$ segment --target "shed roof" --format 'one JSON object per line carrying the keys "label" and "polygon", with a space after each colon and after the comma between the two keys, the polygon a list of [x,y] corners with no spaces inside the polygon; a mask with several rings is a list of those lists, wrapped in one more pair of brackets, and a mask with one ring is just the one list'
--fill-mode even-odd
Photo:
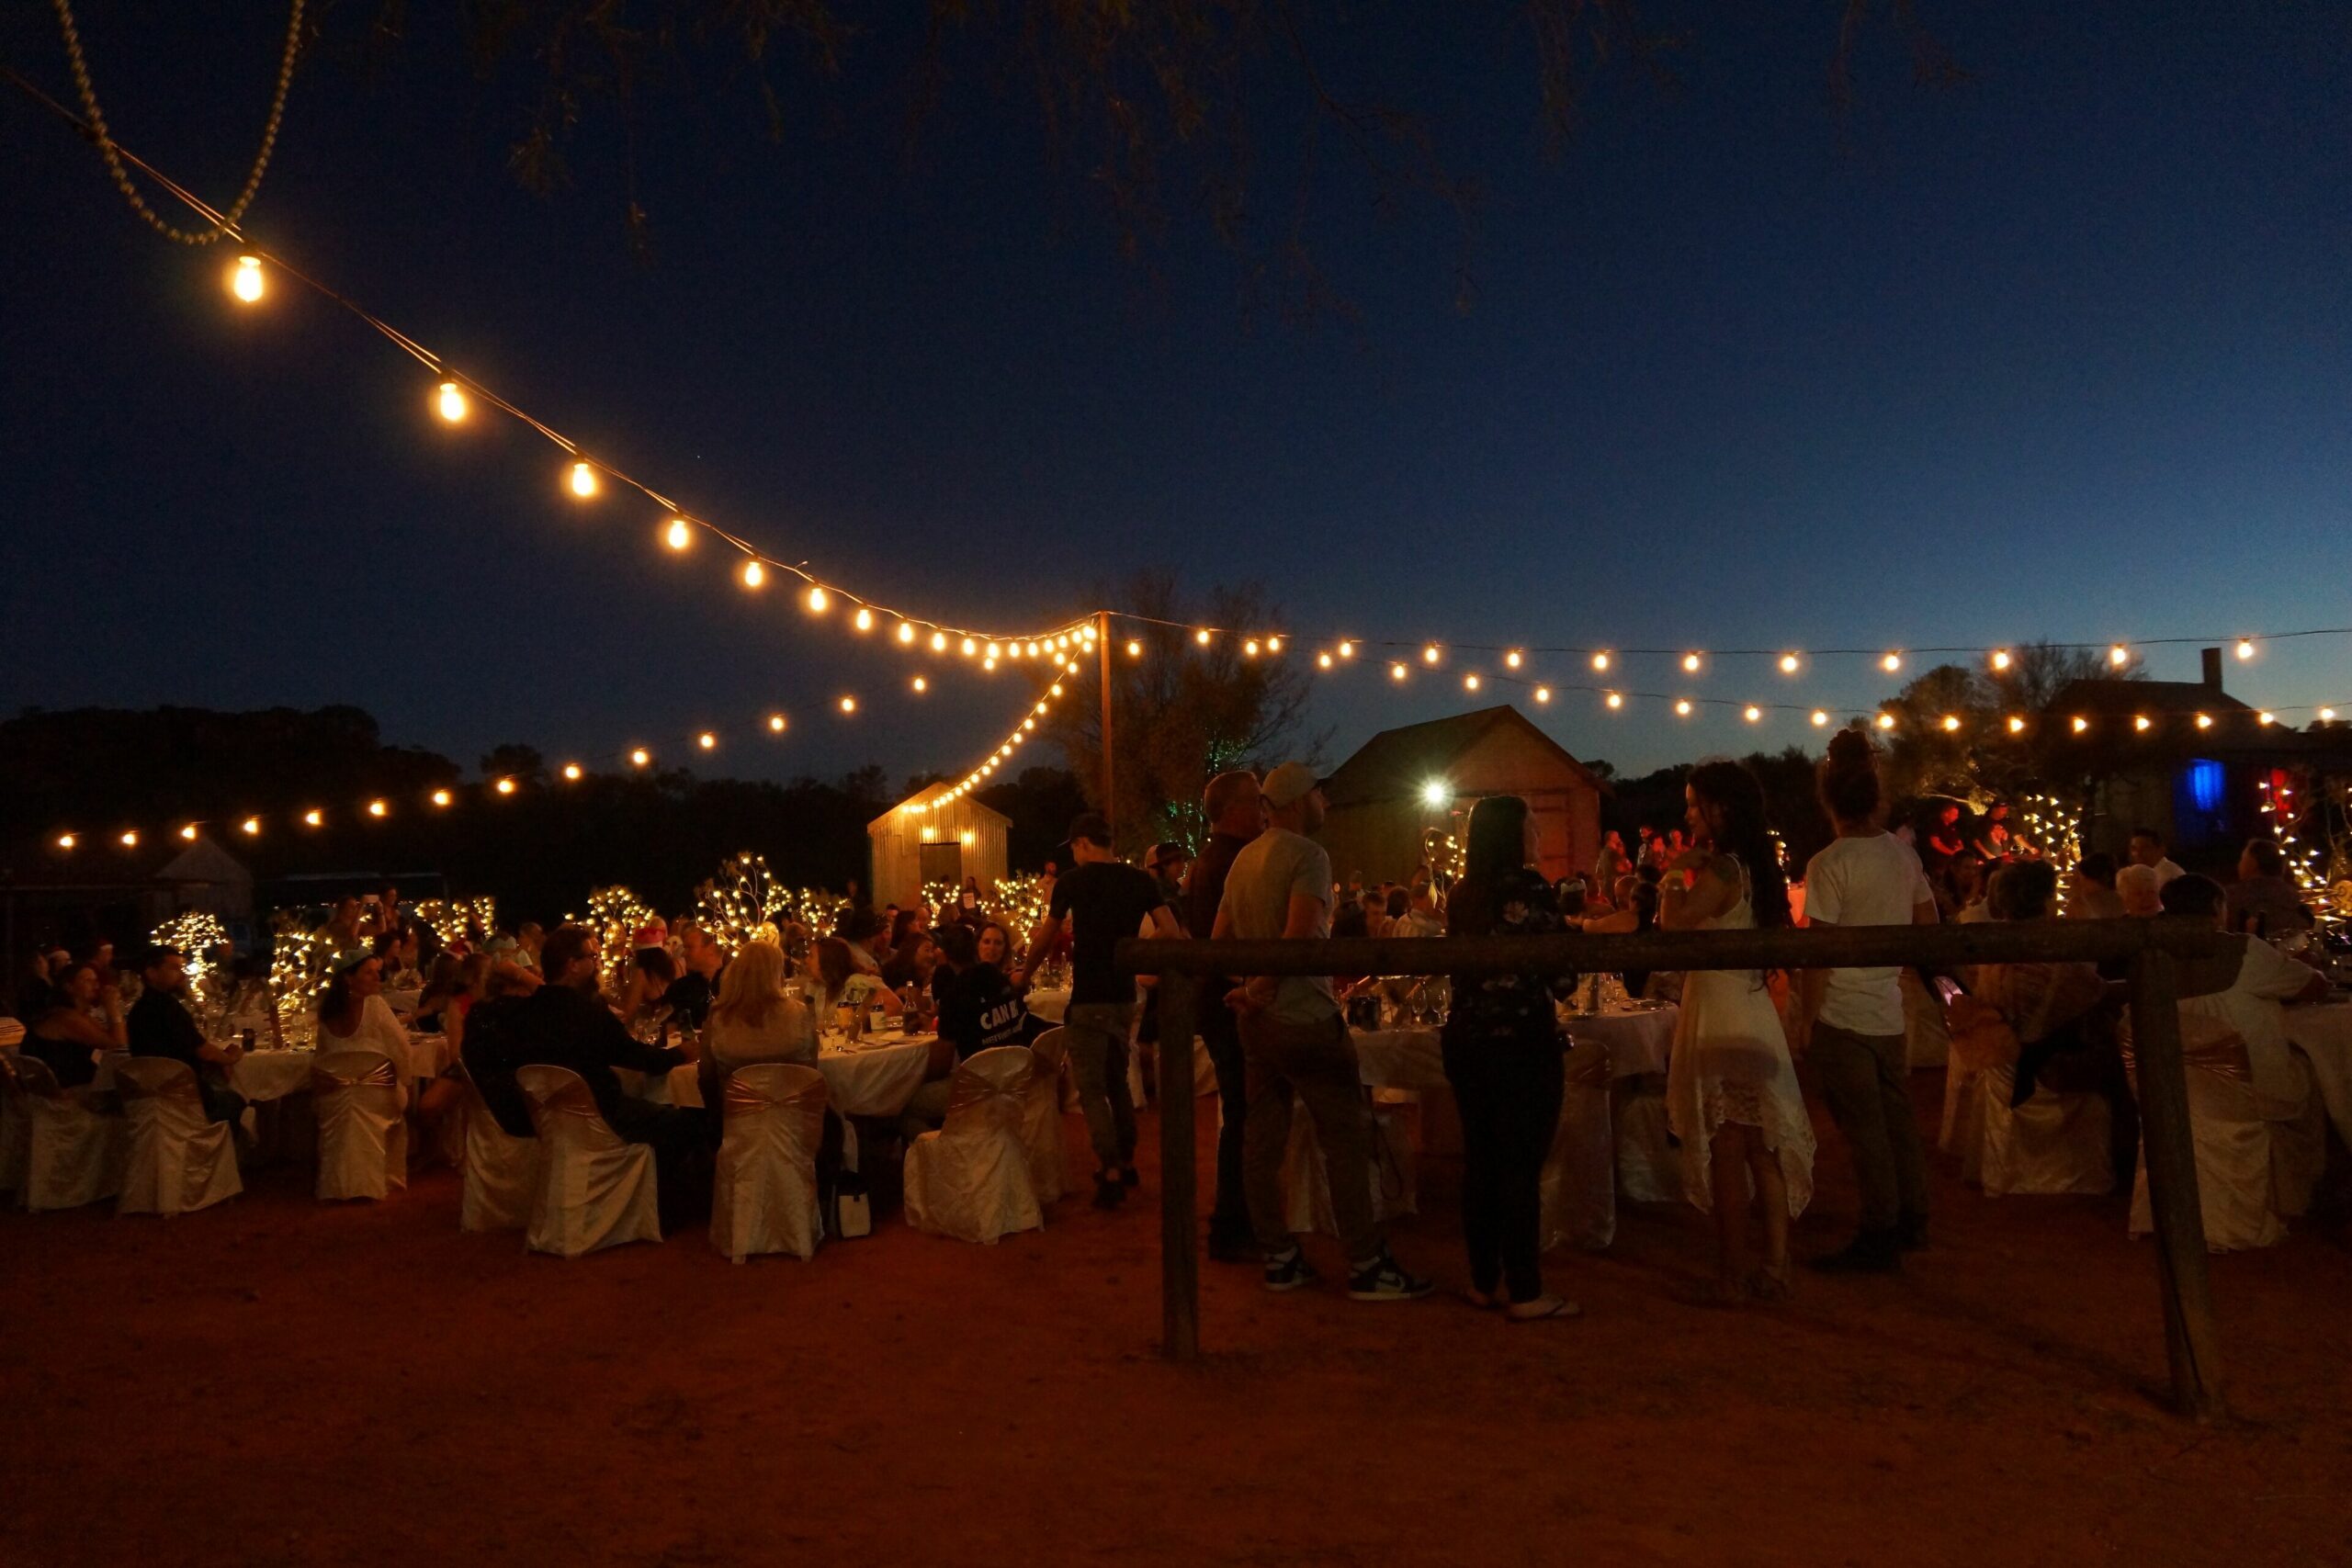
{"label": "shed roof", "polygon": [[[936,807],[949,786],[941,783],[921,791],[886,811],[868,824],[869,834],[887,826],[909,806],[921,805]],[[1010,818],[968,795],[952,804],[1008,829],[1011,825]]]}
{"label": "shed roof", "polygon": [[1532,738],[1583,784],[1606,793],[1609,785],[1513,706],[1503,705],[1449,717],[1378,732],[1342,764],[1325,783],[1326,800],[1332,807],[1417,795],[1429,777],[1444,773],[1459,759],[1499,728],[1515,728]]}

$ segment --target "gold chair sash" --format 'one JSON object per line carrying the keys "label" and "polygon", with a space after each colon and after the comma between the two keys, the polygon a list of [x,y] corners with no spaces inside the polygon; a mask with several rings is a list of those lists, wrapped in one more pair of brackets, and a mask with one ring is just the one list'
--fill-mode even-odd
{"label": "gold chair sash", "polygon": [[327,1093],[341,1089],[366,1087],[391,1089],[398,1087],[398,1075],[390,1060],[380,1053],[352,1051],[322,1055],[311,1065],[311,1083],[315,1093]]}

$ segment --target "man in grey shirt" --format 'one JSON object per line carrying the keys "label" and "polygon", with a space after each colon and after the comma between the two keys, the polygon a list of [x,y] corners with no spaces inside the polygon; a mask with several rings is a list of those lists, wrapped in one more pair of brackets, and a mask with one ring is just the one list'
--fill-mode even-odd
{"label": "man in grey shirt", "polygon": [[[1408,1274],[1390,1256],[1372,1203],[1371,1124],[1353,1047],[1327,976],[1249,978],[1232,994],[1246,1064],[1245,1183],[1251,1224],[1266,1259],[1263,1282],[1270,1291],[1290,1291],[1316,1279],[1286,1225],[1281,1172],[1289,1139],[1294,1093],[1307,1108],[1324,1156],[1335,1221],[1349,1266],[1349,1294],[1361,1301],[1410,1300],[1430,1293],[1430,1280]],[[1325,803],[1314,771],[1292,761],[1270,773],[1261,789],[1272,825],[1235,856],[1212,932],[1216,939],[1326,939],[1329,935],[1333,881],[1329,854],[1309,837],[1324,821]]]}

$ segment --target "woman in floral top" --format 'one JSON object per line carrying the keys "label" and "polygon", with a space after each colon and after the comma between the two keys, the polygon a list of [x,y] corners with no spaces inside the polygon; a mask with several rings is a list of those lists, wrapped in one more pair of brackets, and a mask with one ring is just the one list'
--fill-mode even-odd
{"label": "woman in floral top", "polygon": [[[1442,1037],[1444,1067],[1457,1100],[1464,1138],[1463,1226],[1473,1276],[1466,1298],[1481,1308],[1503,1307],[1513,1322],[1577,1314],[1579,1307],[1543,1289],[1540,1269],[1540,1181],[1562,1104],[1565,1047],[1554,1004],[1574,987],[1575,976],[1491,975],[1453,977],[1452,1002]],[[1534,824],[1524,801],[1508,795],[1478,800],[1469,821],[1465,875],[1448,899],[1448,933],[1456,936],[1544,934],[1563,930],[1552,889],[1534,868]]]}

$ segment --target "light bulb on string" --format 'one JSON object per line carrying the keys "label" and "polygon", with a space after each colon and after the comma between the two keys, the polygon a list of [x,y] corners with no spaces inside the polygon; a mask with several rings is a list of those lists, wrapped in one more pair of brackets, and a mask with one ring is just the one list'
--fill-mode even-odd
{"label": "light bulb on string", "polygon": [[786,730],[787,725],[786,716],[780,712],[772,714],[768,716],[767,727],[772,733],[782,734]]}
{"label": "light bulb on string", "polygon": [[844,694],[839,700],[839,711],[845,716],[854,714],[857,706],[856,699],[854,695]]}
{"label": "light bulb on string", "polygon": [[[741,572],[741,580],[745,589],[755,591],[763,586],[766,575],[763,566],[756,559],[745,561]],[[673,547],[684,547],[674,544]]]}
{"label": "light bulb on string", "polygon": [[135,848],[139,841],[139,835],[136,830],[126,830],[119,835],[119,840],[124,848]]}
{"label": "light bulb on string", "polygon": [[1678,716],[1689,717],[1692,711],[1692,704],[1687,699],[1678,699],[1674,705],[1674,710]]}
{"label": "light bulb on string", "polygon": [[315,808],[305,812],[302,819],[306,826],[317,828],[322,825],[322,813]]}
{"label": "light bulb on string", "polygon": [[1680,663],[1686,672],[1696,673],[1701,670],[1702,663],[1702,656],[1696,651],[1685,653]]}
{"label": "light bulb on string", "polygon": [[2007,727],[2011,734],[2021,734],[2026,728],[2026,720],[2021,716],[2013,715],[2007,721]]}
{"label": "light bulb on string", "polygon": [[2234,649],[2236,657],[2241,660],[2251,660],[2256,655],[2256,645],[2252,639],[2243,637],[2237,640]]}
{"label": "light bulb on string", "polygon": [[805,596],[806,608],[812,614],[824,614],[829,607],[830,597],[823,586],[812,584]]}
{"label": "light bulb on string", "polygon": [[257,255],[244,254],[239,256],[230,273],[228,280],[229,288],[236,299],[248,305],[259,302],[265,295],[266,284],[261,259]]}
{"label": "light bulb on string", "polygon": [[568,782],[578,782],[582,776],[582,769],[579,763],[566,763],[562,771],[562,775]]}
{"label": "light bulb on string", "polygon": [[1425,664],[1435,666],[1442,659],[1442,650],[1436,644],[1426,645],[1422,652],[1422,659]]}
{"label": "light bulb on string", "polygon": [[861,633],[869,632],[874,625],[874,618],[870,607],[861,606],[853,618],[854,628]]}
{"label": "light bulb on string", "polygon": [[1355,647],[1352,641],[1344,639],[1339,643],[1337,650],[1338,657],[1342,660],[1351,660],[1355,653]]}
{"label": "light bulb on string", "polygon": [[1204,647],[1208,646],[1212,639],[1212,634],[1208,628],[1204,627],[1197,630],[1194,635],[1194,639],[1197,645]]}
{"label": "light bulb on string", "polygon": [[1326,651],[1317,654],[1317,664],[1320,669],[1328,671],[1333,668],[1334,660],[1331,653]]}
{"label": "light bulb on string", "polygon": [[703,750],[714,750],[718,740],[714,732],[706,731],[697,735],[697,744]]}
{"label": "light bulb on string", "polygon": [[568,480],[569,488],[574,496],[582,500],[593,498],[597,494],[600,487],[598,477],[593,466],[585,460],[577,460],[570,467]]}
{"label": "light bulb on string", "polygon": [[2257,724],[2267,728],[2275,723],[2275,715],[2266,710],[2257,714]]}
{"label": "light bulb on string", "polygon": [[184,826],[179,831],[179,835],[184,840],[194,841],[198,836],[198,827],[192,823]]}
{"label": "light bulb on string", "polygon": [[[673,517],[663,529],[663,543],[673,551],[682,552],[689,547],[692,542],[692,529],[683,517]],[[756,560],[746,561],[741,579],[747,588],[757,588],[763,580],[764,573]]]}
{"label": "light bulb on string", "polygon": [[2143,732],[2152,728],[2152,720],[2143,715],[2134,716],[2134,728],[2136,731]]}
{"label": "light bulb on string", "polygon": [[438,387],[435,402],[436,411],[440,418],[447,423],[454,424],[465,421],[469,412],[469,403],[459,385],[455,380],[444,380]]}
{"label": "light bulb on string", "polygon": [[2007,671],[2012,667],[2013,658],[2009,651],[2004,649],[1998,649],[1992,651],[1989,657],[1990,667],[1996,671]]}
{"label": "light bulb on string", "polygon": [[261,829],[260,818],[249,817],[241,823],[241,830],[248,836],[258,836]]}
{"label": "light bulb on string", "polygon": [[78,840],[77,835],[72,832],[60,834],[56,840],[57,847],[62,850],[70,851],[76,847]]}
{"label": "light bulb on string", "polygon": [[1261,646],[1257,638],[1250,638],[1245,640],[1243,647],[1244,657],[1254,659],[1259,654]]}
{"label": "light bulb on string", "polygon": [[1283,639],[1279,635],[1269,637],[1266,640],[1266,651],[1272,655],[1278,655],[1282,652]]}
{"label": "light bulb on string", "polygon": [[1476,692],[1481,688],[1481,678],[1476,671],[1464,675],[1464,686],[1467,691]]}
{"label": "light bulb on string", "polygon": [[992,666],[994,662],[1000,659],[1001,650],[1000,645],[995,643],[989,643],[986,645],[984,659]]}
{"label": "light bulb on string", "polygon": [[1941,728],[1948,733],[1956,732],[1962,728],[1962,721],[1957,716],[1946,715],[1941,721]]}
{"label": "light bulb on string", "polygon": [[935,630],[930,640],[931,649],[935,653],[944,653],[949,646],[949,640],[944,632]]}
{"label": "light bulb on string", "polygon": [[916,628],[912,623],[901,621],[897,629],[897,639],[903,645],[910,645],[916,640],[917,635]]}
{"label": "light bulb on string", "polygon": [[2107,657],[2111,667],[2120,669],[2130,662],[2131,655],[2127,647],[2120,643],[2110,647]]}
{"label": "light bulb on string", "polygon": [[968,658],[973,656],[977,650],[978,645],[975,639],[969,637],[966,637],[960,641],[959,651],[963,656]]}
{"label": "light bulb on string", "polygon": [[1591,661],[1592,668],[1597,671],[1606,671],[1611,666],[1611,655],[1606,651],[1597,651],[1592,655]]}
{"label": "light bulb on string", "polygon": [[1396,662],[1391,664],[1391,674],[1394,681],[1400,682],[1405,681],[1408,675],[1408,667],[1401,662]]}
{"label": "light bulb on string", "polygon": [[366,809],[370,817],[380,819],[388,816],[388,804],[380,798],[370,802]]}
{"label": "light bulb on string", "polygon": [[2079,735],[2086,731],[2089,728],[2089,721],[2085,716],[2075,716],[2071,721],[2071,728],[2073,732]]}
{"label": "light bulb on string", "polygon": [[1894,728],[1896,722],[1894,716],[1891,713],[1882,712],[1878,716],[1877,721],[1878,727],[1883,730],[1890,730]]}
{"label": "light bulb on string", "polygon": [[1816,728],[1826,727],[1829,722],[1829,716],[1826,711],[1817,709],[1810,715],[1812,724]]}
{"label": "light bulb on string", "polygon": [[2323,722],[2334,722],[2336,716],[2336,711],[2332,707],[2321,707],[2317,712],[2316,717]]}
{"label": "light bulb on string", "polygon": [[1524,658],[1519,649],[1510,649],[1505,653],[1505,662],[1508,668],[1514,670],[1521,668]]}
{"label": "light bulb on string", "polygon": [[924,676],[917,675],[912,678],[911,688],[914,693],[920,694],[927,692],[927,682]]}
{"label": "light bulb on string", "polygon": [[1548,705],[1552,699],[1552,693],[1550,687],[1539,685],[1535,687],[1532,694],[1535,701],[1540,705]]}
{"label": "light bulb on string", "polygon": [[1763,716],[1762,710],[1758,706],[1750,705],[1744,711],[1744,716],[1749,723],[1759,722]]}
{"label": "light bulb on string", "polygon": [[2211,716],[2200,712],[2195,716],[2196,728],[2201,730],[2211,728],[2213,721]]}
{"label": "light bulb on string", "polygon": [[631,751],[629,760],[633,765],[641,768],[648,766],[651,760],[650,752],[641,747]]}
{"label": "light bulb on string", "polygon": [[438,808],[447,808],[453,802],[453,795],[447,789],[442,789],[434,791],[429,798],[432,805]]}
{"label": "light bulb on string", "polygon": [[1606,706],[1612,711],[1623,709],[1623,694],[1614,691],[1605,694],[1604,702]]}
{"label": "light bulb on string", "polygon": [[1882,667],[1886,672],[1893,673],[1901,670],[1903,660],[1899,652],[1890,651],[1883,657],[1881,663]]}
{"label": "light bulb on string", "polygon": [[496,793],[503,796],[512,796],[515,792],[517,787],[516,781],[510,775],[497,780],[494,786]]}

